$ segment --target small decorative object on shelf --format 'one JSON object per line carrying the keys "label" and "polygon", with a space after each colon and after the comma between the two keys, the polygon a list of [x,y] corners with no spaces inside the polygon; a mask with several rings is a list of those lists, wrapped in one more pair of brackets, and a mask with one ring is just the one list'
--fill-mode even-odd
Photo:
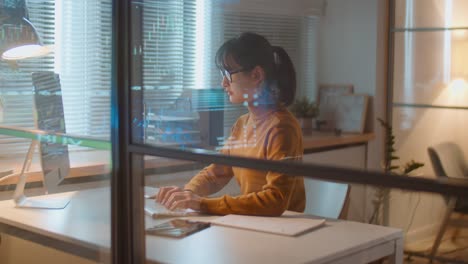
{"label": "small decorative object on shelf", "polygon": [[308,135],[311,134],[313,127],[313,119],[317,117],[319,113],[319,110],[317,104],[309,99],[308,97],[304,96],[295,100],[290,107],[290,111],[297,117],[302,129],[304,135]]}

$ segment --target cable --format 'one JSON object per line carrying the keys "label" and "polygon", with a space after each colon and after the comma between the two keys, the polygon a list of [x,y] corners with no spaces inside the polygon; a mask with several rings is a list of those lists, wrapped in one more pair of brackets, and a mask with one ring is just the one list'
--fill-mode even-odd
{"label": "cable", "polygon": [[410,221],[406,229],[406,232],[404,233],[408,232],[411,227],[412,224],[415,216],[416,210],[419,205],[421,199],[421,195],[422,194],[418,193],[418,199],[414,208],[412,214]]}

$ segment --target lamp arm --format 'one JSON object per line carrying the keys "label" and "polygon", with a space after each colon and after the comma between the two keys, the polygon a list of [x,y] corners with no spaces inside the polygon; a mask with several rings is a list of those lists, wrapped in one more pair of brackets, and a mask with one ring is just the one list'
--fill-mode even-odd
{"label": "lamp arm", "polygon": [[32,32],[34,35],[34,36],[37,40],[38,44],[42,46],[43,44],[42,40],[39,35],[35,26],[25,17],[24,18],[23,16],[22,21],[31,27],[32,31]]}

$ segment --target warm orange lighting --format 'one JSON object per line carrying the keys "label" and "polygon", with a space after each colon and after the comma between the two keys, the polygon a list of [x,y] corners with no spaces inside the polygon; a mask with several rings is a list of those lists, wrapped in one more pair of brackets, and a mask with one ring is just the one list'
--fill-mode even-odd
{"label": "warm orange lighting", "polygon": [[463,39],[468,38],[468,30],[454,30],[453,33],[453,37],[456,39]]}
{"label": "warm orange lighting", "polygon": [[463,79],[455,79],[450,83],[448,87],[452,93],[456,94],[460,94],[466,92],[468,92],[468,82]]}

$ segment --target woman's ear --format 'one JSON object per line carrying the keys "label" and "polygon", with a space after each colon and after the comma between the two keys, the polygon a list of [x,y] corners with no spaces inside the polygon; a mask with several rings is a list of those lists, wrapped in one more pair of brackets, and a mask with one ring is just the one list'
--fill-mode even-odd
{"label": "woman's ear", "polygon": [[265,72],[263,68],[259,66],[256,66],[251,72],[251,77],[256,83],[258,85],[264,81],[265,77]]}

